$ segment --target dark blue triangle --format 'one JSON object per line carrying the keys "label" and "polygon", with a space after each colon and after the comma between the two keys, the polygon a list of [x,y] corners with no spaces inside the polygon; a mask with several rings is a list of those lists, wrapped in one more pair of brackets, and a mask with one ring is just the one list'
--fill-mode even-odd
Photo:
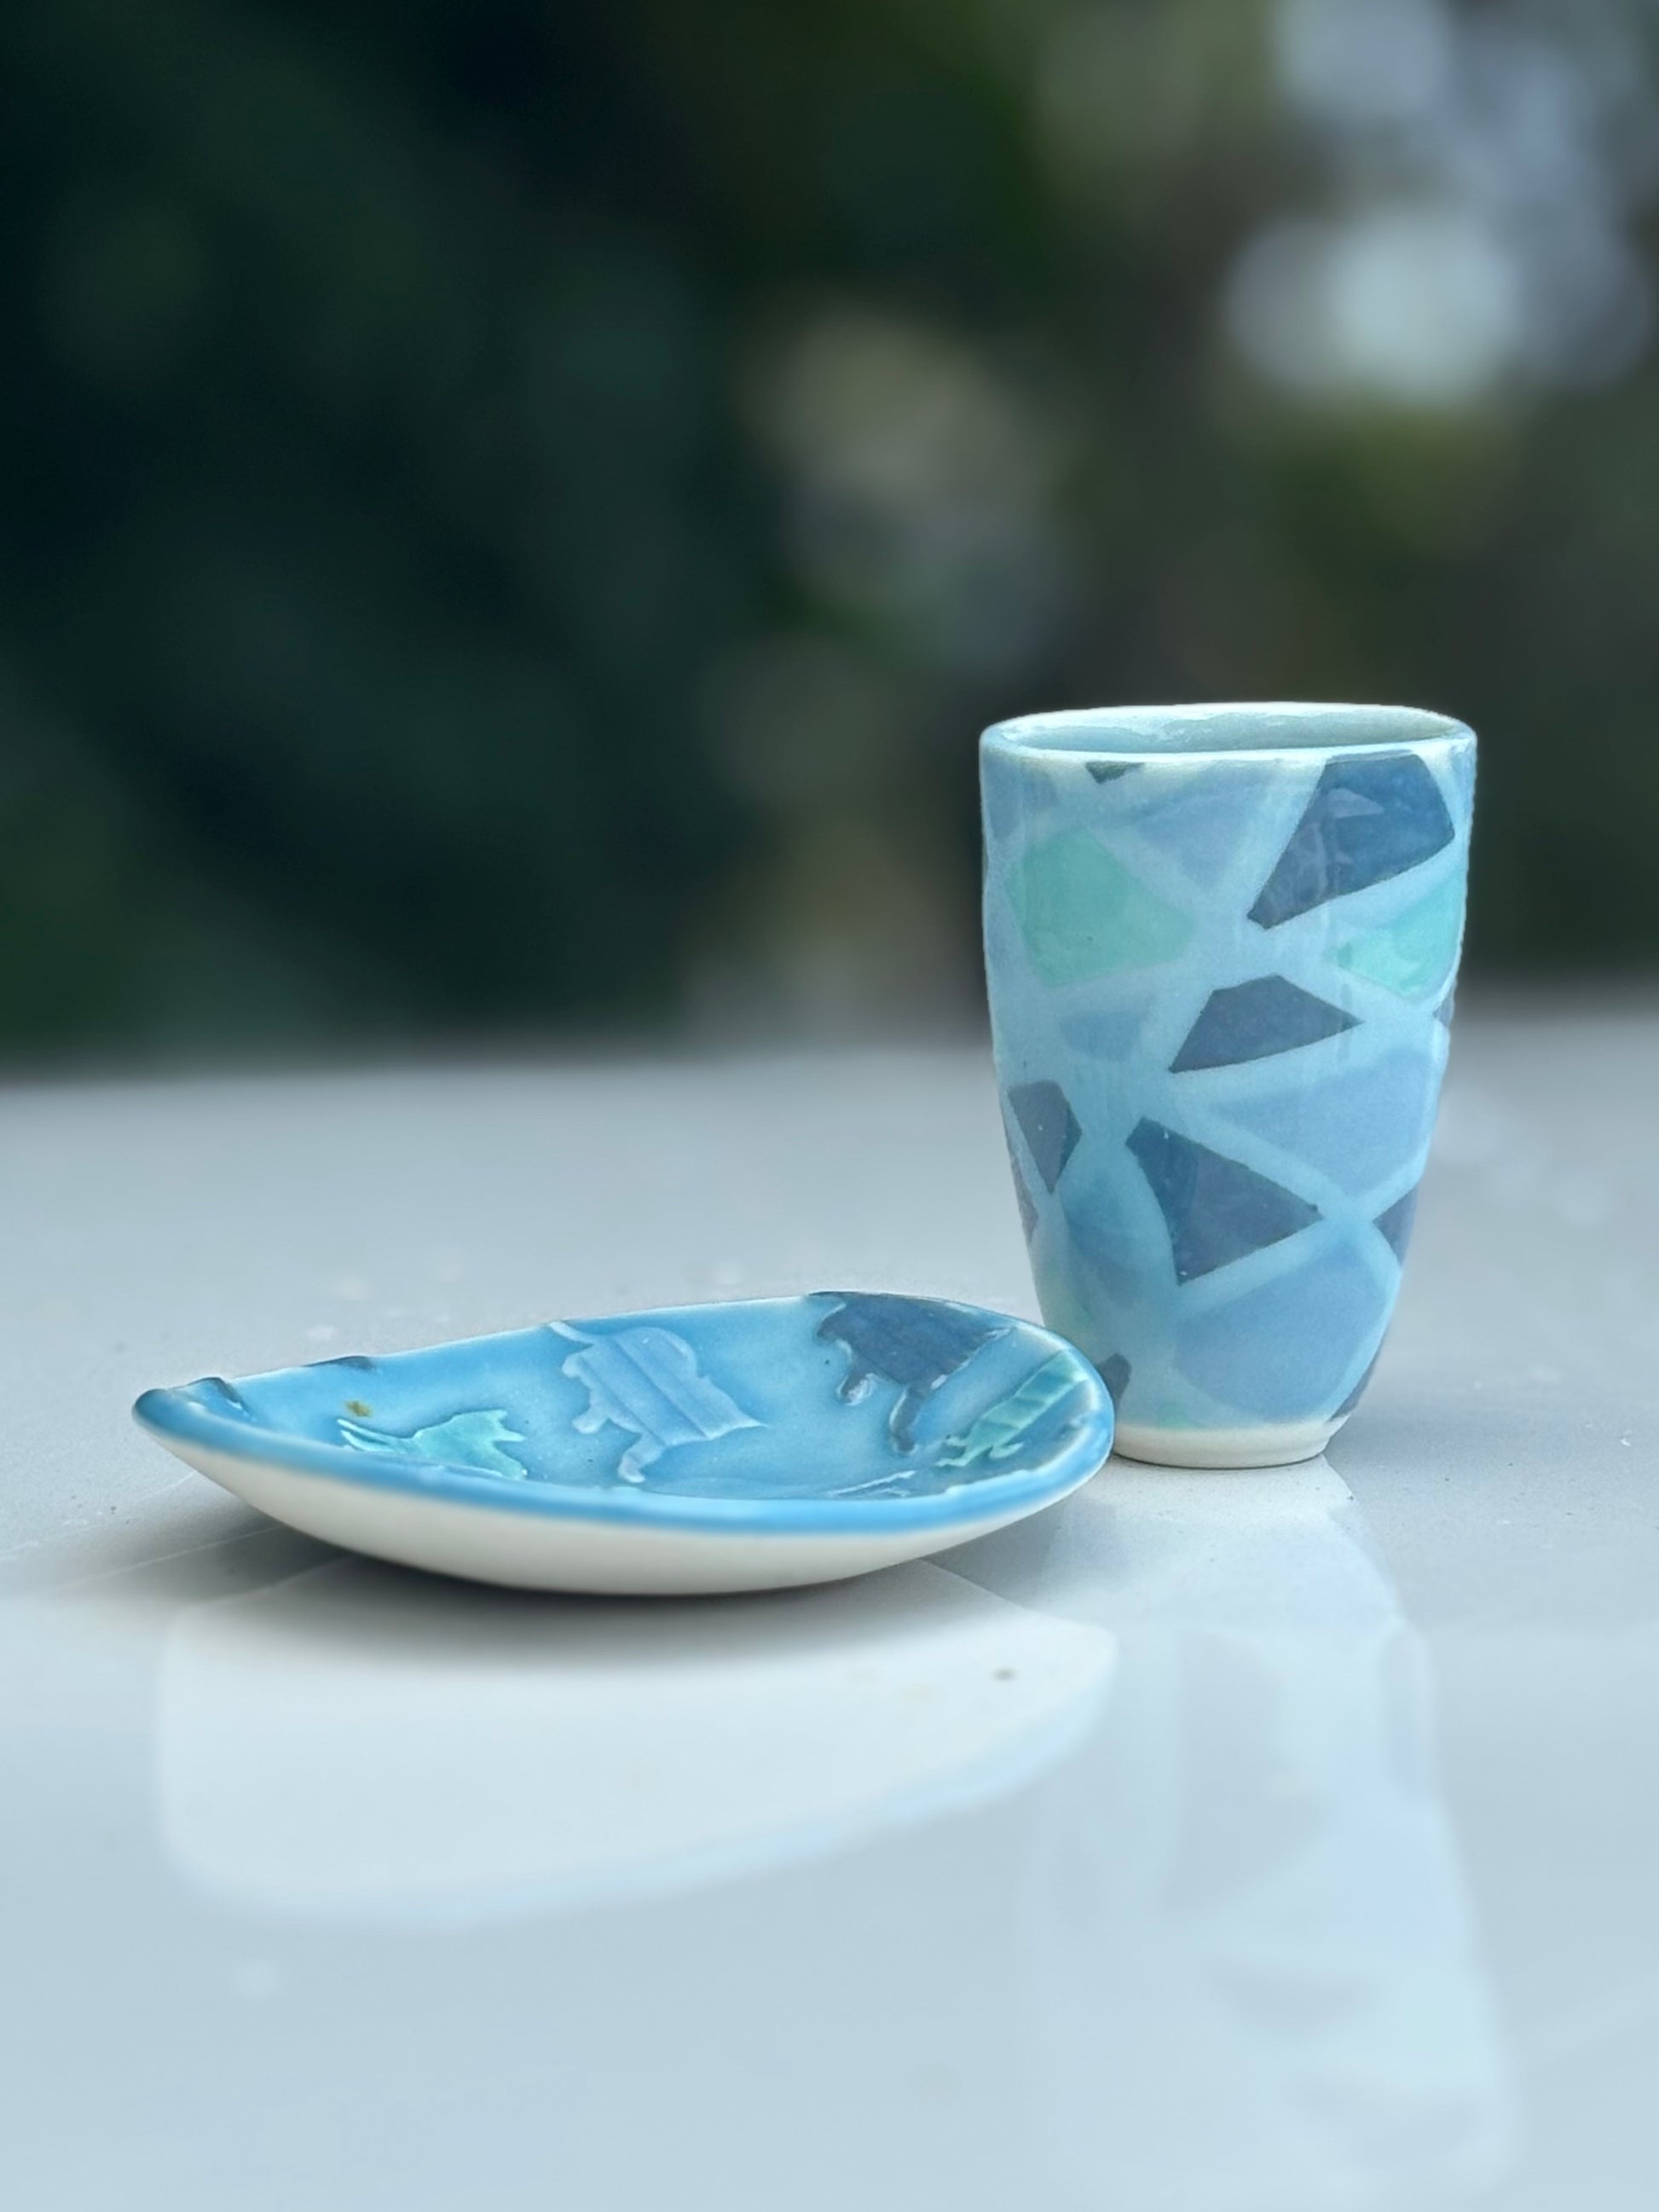
{"label": "dark blue triangle", "polygon": [[1008,1103],[1025,1137],[1033,1162],[1047,1188],[1053,1192],[1083,1133],[1067,1099],[1058,1082],[1042,1080],[1013,1086],[1008,1092]]}
{"label": "dark blue triangle", "polygon": [[1333,760],[1327,765],[1298,824],[1250,912],[1250,918],[1268,929],[1334,899],[1401,874],[1431,857],[1453,841],[1455,830],[1441,790],[1425,763],[1414,753],[1405,752]]}
{"label": "dark blue triangle", "polygon": [[1294,1235],[1320,1218],[1317,1207],[1263,1176],[1159,1124],[1142,1119],[1127,1139],[1165,1218],[1177,1279],[1185,1283]]}
{"label": "dark blue triangle", "polygon": [[1127,1387],[1132,1373],[1131,1364],[1122,1353],[1116,1353],[1097,1363],[1097,1370],[1113,1400],[1115,1407],[1120,1403]]}
{"label": "dark blue triangle", "polygon": [[1273,1055],[1328,1039],[1357,1025],[1356,1018],[1279,976],[1270,975],[1213,991],[1170,1066],[1174,1073],[1237,1064]]}
{"label": "dark blue triangle", "polygon": [[1417,1187],[1413,1188],[1376,1218],[1375,1225],[1393,1250],[1397,1260],[1403,1263],[1412,1230],[1418,1194]]}
{"label": "dark blue triangle", "polygon": [[1090,760],[1086,764],[1089,775],[1099,784],[1117,780],[1133,772],[1141,763],[1136,762],[1121,763],[1095,760]]}

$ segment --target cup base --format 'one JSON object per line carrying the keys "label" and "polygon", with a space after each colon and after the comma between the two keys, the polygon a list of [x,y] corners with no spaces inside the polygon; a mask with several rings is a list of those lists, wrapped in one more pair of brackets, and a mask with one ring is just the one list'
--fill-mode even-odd
{"label": "cup base", "polygon": [[1113,1444],[1115,1453],[1136,1462],[1178,1468],[1239,1470],[1291,1465],[1319,1456],[1343,1422],[1327,1419],[1268,1426],[1205,1429],[1164,1429],[1119,1423]]}

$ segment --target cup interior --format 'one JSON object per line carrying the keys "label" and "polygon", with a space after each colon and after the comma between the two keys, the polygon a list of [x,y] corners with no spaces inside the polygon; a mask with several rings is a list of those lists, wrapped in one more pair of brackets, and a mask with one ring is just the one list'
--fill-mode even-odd
{"label": "cup interior", "polygon": [[1137,757],[1223,752],[1275,752],[1300,750],[1361,751],[1473,738],[1465,723],[1430,710],[1406,707],[1291,702],[1212,703],[1168,706],[1090,708],[1025,715],[993,725],[985,733],[986,743],[1017,753],[1116,755]]}

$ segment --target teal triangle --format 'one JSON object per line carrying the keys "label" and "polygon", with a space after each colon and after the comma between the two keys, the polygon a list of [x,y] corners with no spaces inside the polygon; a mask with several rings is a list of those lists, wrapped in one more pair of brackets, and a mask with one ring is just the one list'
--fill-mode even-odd
{"label": "teal triangle", "polygon": [[1189,916],[1139,879],[1111,851],[1085,830],[1073,825],[1040,840],[1025,851],[1009,879],[1009,893],[1033,967],[1043,982],[1055,988],[1168,961],[1180,955],[1190,940],[1194,927]]}

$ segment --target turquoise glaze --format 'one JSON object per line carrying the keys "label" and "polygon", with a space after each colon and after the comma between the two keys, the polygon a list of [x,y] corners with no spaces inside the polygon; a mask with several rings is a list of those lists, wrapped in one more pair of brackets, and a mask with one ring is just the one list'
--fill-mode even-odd
{"label": "turquoise glaze", "polygon": [[[317,1482],[459,1506],[509,1522],[552,1519],[653,1533],[853,1541],[852,1559],[862,1538],[913,1556],[1033,1510],[1085,1481],[1109,1452],[1114,1417],[1109,1391],[1074,1348],[1034,1325],[969,1305],[884,1294],[839,1292],[563,1322],[387,1357],[339,1358],[228,1382],[216,1378],[145,1394],[134,1409],[139,1422],[182,1455],[273,1511],[280,1510],[236,1478],[239,1466],[310,1479],[283,1497],[318,1504]],[[325,1506],[295,1524],[348,1541]],[[614,1580],[569,1587],[635,1587]]]}
{"label": "turquoise glaze", "polygon": [[1462,939],[1475,741],[1463,724],[1412,709],[1286,704],[1102,710],[1029,717],[993,726],[981,744],[986,844],[985,939],[994,1036],[1015,1183],[1044,1317],[1088,1352],[1117,1398],[1120,1450],[1184,1465],[1263,1465],[1312,1455],[1359,1399],[1392,1313],[1440,1089]]}

